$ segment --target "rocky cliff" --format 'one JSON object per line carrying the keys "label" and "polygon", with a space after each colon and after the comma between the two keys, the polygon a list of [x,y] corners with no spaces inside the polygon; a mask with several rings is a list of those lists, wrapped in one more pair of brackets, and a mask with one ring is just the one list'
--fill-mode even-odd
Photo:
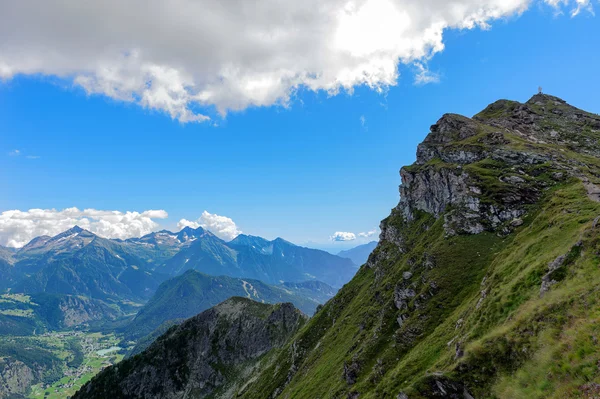
{"label": "rocky cliff", "polygon": [[230,395],[237,389],[234,380],[239,379],[252,368],[257,359],[272,349],[282,345],[305,323],[305,316],[290,304],[266,305],[244,298],[234,297],[170,329],[142,353],[105,370],[82,388],[73,398],[182,398]]}

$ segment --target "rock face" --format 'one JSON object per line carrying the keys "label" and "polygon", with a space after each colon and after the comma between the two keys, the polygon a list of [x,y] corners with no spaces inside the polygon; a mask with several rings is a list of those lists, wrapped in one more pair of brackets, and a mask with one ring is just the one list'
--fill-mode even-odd
{"label": "rock face", "polygon": [[271,349],[282,345],[305,323],[305,316],[290,304],[266,305],[243,298],[234,297],[172,328],[143,352],[103,371],[76,394],[73,398],[155,398],[159,399],[214,396],[227,389],[235,377]]}
{"label": "rock face", "polygon": [[[578,152],[596,156],[600,155],[596,135],[600,129],[600,117],[577,109],[553,96],[538,94],[524,104],[503,100],[497,101],[471,119],[456,114],[446,114],[434,125],[425,140],[418,146],[416,164],[401,169],[400,201],[398,208],[407,221],[413,220],[415,212],[422,211],[439,217],[444,213],[446,233],[450,235],[463,233],[476,234],[486,230],[507,233],[521,222],[519,218],[526,213],[527,206],[537,202],[543,190],[552,182],[535,179],[549,168],[549,163],[555,169],[550,176],[555,181],[563,180],[567,176],[580,176],[579,168],[585,164],[564,156],[558,152],[541,152],[532,144],[548,144],[573,148]],[[484,164],[474,168],[469,166],[485,160]]]}
{"label": "rock face", "polygon": [[10,359],[8,360],[0,360],[0,397],[8,397],[21,395],[25,394],[34,381],[35,379],[34,372],[26,365],[22,362],[17,360]]}

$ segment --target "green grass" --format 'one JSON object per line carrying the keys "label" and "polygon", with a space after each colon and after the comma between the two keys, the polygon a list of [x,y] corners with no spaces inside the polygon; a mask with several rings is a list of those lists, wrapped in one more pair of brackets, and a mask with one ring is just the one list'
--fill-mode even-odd
{"label": "green grass", "polygon": [[[600,212],[600,204],[589,201],[580,182],[573,180],[546,192],[544,202],[530,208],[524,224],[515,233],[503,238],[491,233],[446,238],[442,228],[443,218],[435,222],[430,216],[420,215],[415,223],[406,226],[400,217],[393,215],[385,222],[403,229],[408,253],[400,254],[389,248],[391,256],[375,270],[366,267],[311,319],[290,345],[264,360],[265,372],[244,391],[245,397],[267,397],[278,388],[285,386],[282,395],[297,398],[343,397],[348,392],[361,392],[361,398],[394,398],[401,390],[415,396],[426,395],[427,384],[435,373],[441,373],[465,383],[477,398],[496,397],[500,398],[571,397],[575,388],[588,381],[598,381],[598,369],[590,366],[600,359],[591,348],[598,318],[595,287],[600,287],[596,233],[589,230],[592,221]],[[409,282],[415,282],[417,295],[409,304],[409,316],[400,329],[396,321],[399,312],[393,304],[393,288],[403,281],[402,272],[410,270],[413,274]],[[564,278],[540,299],[540,282],[549,263],[560,255],[567,255]],[[350,387],[343,378],[343,365],[354,361],[360,364],[357,382]],[[460,342],[465,354],[462,359],[455,359],[455,342]],[[425,267],[425,259],[433,259],[434,268]],[[549,374],[560,376],[549,382],[543,378]],[[484,288],[487,295],[476,308]],[[582,344],[569,345],[569,339]],[[289,368],[297,370],[290,377]],[[564,364],[555,360],[565,358]],[[479,165],[493,169],[493,165]]]}

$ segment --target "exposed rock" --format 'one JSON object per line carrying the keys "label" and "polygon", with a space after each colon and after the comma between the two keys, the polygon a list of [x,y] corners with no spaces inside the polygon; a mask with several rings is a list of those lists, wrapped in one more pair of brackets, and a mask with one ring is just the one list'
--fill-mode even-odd
{"label": "exposed rock", "polygon": [[290,338],[305,321],[305,317],[291,304],[268,305],[255,302],[245,298],[234,297],[190,319],[168,331],[143,352],[103,371],[83,387],[73,398],[142,397],[148,399],[172,399],[193,396],[205,396],[213,393],[225,384],[230,383],[236,369],[257,359],[272,348],[281,346]]}
{"label": "exposed rock", "polygon": [[414,220],[414,212],[418,210],[426,212],[438,217],[444,212],[449,205],[454,204],[469,204],[472,209],[477,207],[477,199],[471,196],[468,187],[470,186],[469,177],[464,171],[447,168],[435,169],[437,168],[429,168],[416,172],[412,172],[406,168],[402,168],[400,172],[402,180],[402,184],[400,188],[400,200],[399,207],[407,221]]}
{"label": "exposed rock", "polygon": [[35,380],[34,372],[29,367],[19,360],[9,359],[0,359],[0,397],[10,397],[24,395]]}
{"label": "exposed rock", "polygon": [[549,290],[551,286],[557,283],[557,281],[553,279],[553,273],[560,268],[563,267],[566,257],[566,255],[560,255],[553,261],[549,263],[548,267],[547,272],[542,278],[542,283],[540,289],[540,296],[543,296],[545,292]]}
{"label": "exposed rock", "polygon": [[350,363],[344,362],[343,371],[343,377],[348,385],[352,385],[356,383],[358,376],[358,372],[359,374],[361,368],[359,362],[354,357]]}
{"label": "exposed rock", "polygon": [[514,227],[518,227],[520,226],[524,223],[522,219],[518,218],[514,219],[513,219],[510,224]]}
{"label": "exposed rock", "polygon": [[464,399],[473,399],[473,397],[462,383],[450,380],[442,375],[433,374],[428,380],[428,390],[421,393],[428,398]]}
{"label": "exposed rock", "polygon": [[396,286],[394,293],[394,303],[396,308],[400,310],[408,308],[408,300],[416,296],[416,292],[411,288],[404,287],[400,286]]}

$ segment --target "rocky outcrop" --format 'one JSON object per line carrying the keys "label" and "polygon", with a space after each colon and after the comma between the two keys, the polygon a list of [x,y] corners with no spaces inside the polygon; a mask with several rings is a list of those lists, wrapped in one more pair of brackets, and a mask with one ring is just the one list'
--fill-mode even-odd
{"label": "rocky outcrop", "polygon": [[[558,146],[555,150],[536,146],[541,143],[564,145],[594,155],[600,155],[598,142],[589,133],[600,132],[600,117],[574,108],[555,97],[541,94],[535,96],[525,104],[504,100],[497,101],[472,118],[451,114],[444,115],[431,129],[424,141],[417,147],[417,158],[414,164],[401,169],[400,201],[396,209],[406,222],[413,221],[417,212],[425,212],[437,218],[444,216],[446,233],[450,235],[463,234],[477,234],[487,230],[507,234],[523,223],[522,218],[527,212],[527,206],[536,202],[547,187],[570,176],[580,176],[578,162],[564,155]],[[397,227],[383,221],[380,240],[390,242],[402,249],[402,239]],[[541,175],[547,175],[549,179],[536,179]]]}
{"label": "rocky outcrop", "polygon": [[35,380],[34,372],[25,364],[19,360],[9,359],[0,360],[0,397],[8,397],[20,395],[24,395]]}
{"label": "rocky outcrop", "polygon": [[214,395],[231,383],[235,376],[272,348],[282,346],[305,321],[305,316],[291,304],[266,305],[243,298],[234,297],[170,329],[142,353],[105,370],[79,391],[73,398],[145,398],[168,399]]}

